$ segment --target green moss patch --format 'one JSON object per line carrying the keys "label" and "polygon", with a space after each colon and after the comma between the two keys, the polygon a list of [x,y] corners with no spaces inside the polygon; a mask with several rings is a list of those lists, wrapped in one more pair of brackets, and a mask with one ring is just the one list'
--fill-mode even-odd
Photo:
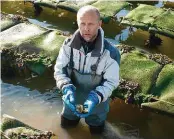
{"label": "green moss patch", "polygon": [[1,37],[1,43],[0,41],[1,47],[11,47],[21,43],[21,42],[29,39],[33,37],[35,37],[42,34],[46,32],[47,30],[36,25],[29,23],[21,23],[19,24],[14,26],[0,33]]}
{"label": "green moss patch", "polygon": [[119,11],[128,6],[130,5],[126,2],[112,1],[107,1],[99,0],[93,4],[91,5],[94,6],[99,9],[100,13],[101,13],[102,17],[113,16],[119,12]]}
{"label": "green moss patch", "polygon": [[[120,68],[120,73],[121,79],[126,79],[127,81],[131,81],[135,83],[138,83],[140,87],[140,89],[134,97],[137,101],[139,103],[143,103],[141,102],[147,101],[147,96],[148,98],[150,94],[148,94],[150,88],[151,88],[153,77],[156,72],[160,66],[159,64],[153,61],[148,59],[146,55],[137,51],[132,51],[131,53],[127,53],[122,55],[121,63]],[[116,90],[115,90],[113,94],[113,95],[118,96],[120,96],[125,99],[126,97],[125,95],[121,94]]]}
{"label": "green moss patch", "polygon": [[71,12],[77,12],[82,6],[89,5],[95,2],[96,1],[64,1],[66,2],[61,2],[56,6],[59,8],[61,8],[67,10]]}
{"label": "green moss patch", "polygon": [[[152,92],[153,92],[153,94],[159,97],[163,97],[161,96],[172,93],[174,94],[174,66],[173,64],[169,64],[165,66],[164,67],[160,73],[157,80],[156,85]],[[174,101],[173,102],[174,104]]]}
{"label": "green moss patch", "polygon": [[21,138],[23,139],[34,138],[51,139],[51,138],[53,135],[53,133],[52,132],[44,131],[39,130],[32,127],[22,122],[15,118],[8,115],[4,114],[1,122],[1,133],[4,138],[8,138],[12,139]]}
{"label": "green moss patch", "polygon": [[55,8],[56,9],[59,2],[55,0],[35,0],[34,3],[35,5],[48,7],[49,8]]}
{"label": "green moss patch", "polygon": [[[4,69],[4,67],[13,67],[14,69],[18,69],[18,68],[22,69],[26,69],[23,67],[26,67],[30,69],[31,71],[36,73],[40,75],[44,73],[47,68],[51,68],[53,63],[56,59],[58,55],[59,51],[60,48],[65,38],[65,36],[63,36],[57,31],[48,31],[48,32],[41,35],[37,37],[29,39],[29,40],[22,42],[21,43],[21,44],[12,49],[6,50],[4,49],[2,52],[2,69]],[[11,63],[8,62],[12,61],[11,62]]]}
{"label": "green moss patch", "polygon": [[19,15],[9,15],[2,13],[0,13],[1,16],[0,19],[1,17],[0,28],[1,26],[0,31],[3,31],[11,27],[24,21],[27,21],[27,19]]}
{"label": "green moss patch", "polygon": [[63,41],[64,41],[66,37],[62,35],[61,34],[60,32],[55,30],[56,31],[50,31],[39,36],[34,38],[32,38],[22,43],[18,46],[18,50],[21,51],[26,51],[31,54],[34,53],[43,55],[51,57],[51,59],[53,62],[56,58],[58,54],[60,48],[63,43]]}
{"label": "green moss patch", "polygon": [[171,114],[174,115],[174,77],[174,66],[173,64],[169,64],[165,66],[164,67],[160,73],[157,80],[156,84],[152,91],[154,96],[156,97],[157,102],[145,103],[142,104],[143,107],[147,107],[153,109],[164,112],[166,113],[166,112]]}
{"label": "green moss patch", "polygon": [[139,6],[126,15],[126,16],[122,22],[122,24],[124,24],[134,26],[143,29],[152,31],[165,35],[172,37],[174,37],[174,29],[173,31],[174,25],[174,11],[170,10],[172,9],[168,9],[156,8],[158,7],[142,4],[139,5]]}

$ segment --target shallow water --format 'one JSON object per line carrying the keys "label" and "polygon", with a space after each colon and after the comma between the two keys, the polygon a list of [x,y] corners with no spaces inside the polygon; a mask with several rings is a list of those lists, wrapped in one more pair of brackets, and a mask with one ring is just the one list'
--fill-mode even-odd
{"label": "shallow water", "polygon": [[150,112],[146,110],[142,110],[134,105],[129,105],[125,104],[122,100],[118,99],[111,101],[111,106],[110,111],[108,115],[105,131],[103,135],[97,136],[92,136],[89,131],[88,127],[85,123],[83,118],[78,126],[74,128],[65,129],[61,128],[60,123],[60,116],[62,108],[62,103],[60,94],[53,91],[46,91],[43,95],[37,90],[32,90],[28,88],[17,85],[8,84],[3,82],[1,85],[1,114],[7,114],[13,116],[30,125],[36,128],[43,130],[50,130],[54,132],[60,139],[81,139],[83,136],[83,139],[94,139],[98,138],[113,139],[122,138],[133,139],[173,139],[174,135],[173,133],[174,125],[174,118],[163,115],[158,115],[160,114]]}
{"label": "shallow water", "polygon": [[[26,79],[21,78],[3,79],[1,86],[1,114],[5,113],[15,117],[30,125],[43,130],[51,130],[61,139],[84,139],[97,138],[112,139],[120,138],[124,139],[128,138],[155,139],[174,139],[174,118],[147,111],[134,106],[125,104],[124,102],[118,99],[111,102],[111,108],[108,115],[107,124],[104,135],[98,136],[91,136],[91,135],[87,126],[83,119],[81,122],[76,128],[64,129],[60,128],[60,117],[62,106],[61,95],[52,90],[55,86],[55,82],[53,78],[48,76],[42,76],[44,77],[24,78]],[[31,3],[26,3],[24,6],[22,2],[9,1],[11,2],[2,2],[1,8],[3,12],[11,14],[21,14],[28,18],[30,22],[49,28],[54,28],[72,33],[78,28],[75,22],[76,15],[72,13],[62,10],[52,10],[45,7],[43,11],[39,16],[34,15],[34,9]],[[113,19],[107,24],[103,24],[102,26],[105,32],[105,36],[107,39],[115,44],[122,42],[126,44],[135,46],[153,53],[160,53],[165,54],[174,60],[174,39],[164,36],[160,36],[163,41],[162,45],[154,48],[145,47],[144,42],[148,37],[148,33],[149,32],[134,28],[134,32],[129,32],[129,27],[123,26],[119,24],[119,17],[127,14],[128,10],[123,10],[117,14],[117,18]],[[162,7],[164,5],[160,2],[154,4],[158,7]]]}

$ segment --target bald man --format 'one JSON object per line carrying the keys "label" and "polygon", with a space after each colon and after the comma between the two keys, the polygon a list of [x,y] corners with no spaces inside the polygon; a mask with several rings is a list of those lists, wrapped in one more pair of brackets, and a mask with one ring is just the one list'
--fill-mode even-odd
{"label": "bald man", "polygon": [[[99,10],[92,6],[85,6],[80,8],[77,14],[78,29],[71,37],[66,39],[61,48],[56,62],[55,67],[54,77],[56,81],[57,87],[62,90],[63,96],[62,98],[63,102],[63,108],[61,116],[61,123],[62,127],[75,126],[78,124],[81,118],[85,118],[85,121],[89,126],[91,133],[99,133],[103,132],[104,127],[106,118],[109,111],[109,98],[111,95],[113,90],[118,86],[119,82],[119,74],[120,54],[116,47],[113,47],[108,41],[104,39],[104,33],[101,27],[102,22],[100,19],[100,15]],[[81,111],[77,110],[77,105],[83,106]]]}

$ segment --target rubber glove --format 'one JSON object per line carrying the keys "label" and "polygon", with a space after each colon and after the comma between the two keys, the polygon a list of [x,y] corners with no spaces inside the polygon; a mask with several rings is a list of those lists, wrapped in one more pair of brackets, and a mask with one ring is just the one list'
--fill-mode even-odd
{"label": "rubber glove", "polygon": [[70,84],[71,85],[66,85],[65,88],[64,86],[62,90],[63,94],[62,99],[66,105],[70,108],[70,110],[74,112],[76,108],[75,107],[74,103],[75,101],[74,97],[75,91],[75,87],[74,86]]}
{"label": "rubber glove", "polygon": [[91,91],[88,96],[87,100],[85,101],[83,107],[84,105],[84,108],[89,112],[87,113],[80,113],[76,111],[75,111],[74,115],[75,113],[78,117],[83,118],[84,118],[90,115],[95,107],[99,102],[98,96],[96,92],[95,91]]}

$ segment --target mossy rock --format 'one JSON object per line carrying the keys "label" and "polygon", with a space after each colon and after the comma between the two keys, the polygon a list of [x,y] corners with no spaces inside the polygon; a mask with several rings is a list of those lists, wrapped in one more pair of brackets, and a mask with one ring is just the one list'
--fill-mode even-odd
{"label": "mossy rock", "polygon": [[114,16],[120,11],[126,7],[130,6],[128,5],[130,4],[126,2],[112,1],[108,1],[98,0],[98,1],[92,4],[92,6],[93,6],[99,9],[101,16],[101,17],[105,22],[106,18]]}
{"label": "mossy rock", "polygon": [[25,124],[22,122],[21,122],[15,118],[11,116],[4,114],[1,120],[1,131],[3,131],[3,132],[8,129],[12,128],[21,127],[26,127],[30,128],[30,126]]}
{"label": "mossy rock", "polygon": [[27,61],[29,69],[40,75],[43,74],[48,67],[52,66],[53,62],[55,62],[56,59],[58,55],[59,51],[60,48],[64,41],[66,37],[60,34],[60,32],[55,30],[56,31],[51,31],[43,34],[37,37],[24,42],[19,45],[18,48],[19,52],[21,52],[25,51],[32,55],[34,53],[39,54],[40,56],[40,57],[30,60],[29,58]]}
{"label": "mossy rock", "polygon": [[[166,64],[160,73],[157,80],[156,85],[154,89],[153,91],[152,89],[153,94],[155,94],[157,96],[162,97],[163,95],[167,95],[169,93],[173,93],[174,95],[174,77],[173,79],[174,75],[174,65],[172,64],[167,64],[167,66]],[[173,102],[174,104],[174,101]]]}
{"label": "mossy rock", "polygon": [[76,13],[82,6],[89,5],[95,2],[96,1],[63,1],[65,2],[61,2],[56,6],[59,8],[70,11],[71,12],[75,12]]}
{"label": "mossy rock", "polygon": [[[32,72],[34,72],[40,75],[44,73],[47,69],[52,67],[52,63],[55,62],[61,46],[66,37],[67,36],[60,35],[62,34],[60,31],[56,30],[49,30],[30,23],[29,22],[25,22],[16,25],[0,33],[2,37],[1,36],[2,62],[2,69],[3,73],[6,72],[7,74],[12,73],[17,71],[21,69],[24,70],[28,69]],[[14,15],[10,15],[14,18],[16,16]],[[11,71],[12,69],[14,71],[12,72]],[[10,70],[10,72],[6,71]]]}
{"label": "mossy rock", "polygon": [[[16,43],[16,47],[13,48],[8,50],[10,52],[6,52],[5,49],[2,52],[2,70],[5,65],[10,67],[14,67],[14,69],[21,68],[19,67],[15,67],[20,64],[24,67],[25,66],[26,66],[33,72],[34,72],[40,75],[44,73],[49,67],[51,68],[56,59],[59,52],[59,50],[63,42],[66,37],[60,34],[60,32],[55,30],[56,31],[50,31],[39,36],[34,38],[29,39],[26,41],[19,42],[22,44],[18,45]],[[9,65],[6,64],[10,63],[9,64]]]}
{"label": "mossy rock", "polygon": [[[154,32],[171,37],[174,37],[174,11],[170,10],[172,9],[168,9],[156,8],[158,7],[142,4],[141,4],[136,8],[134,9],[126,15],[124,19],[121,23],[127,25],[129,25],[146,30],[148,30]],[[164,22],[165,20],[165,24]]]}
{"label": "mossy rock", "polygon": [[28,19],[21,17],[23,16],[18,15],[12,16],[14,15],[9,15],[2,13],[0,13],[1,16],[0,19],[1,17],[0,28],[1,26],[0,31],[3,31],[9,28],[22,22],[27,20]]}
{"label": "mossy rock", "polygon": [[56,30],[50,30],[50,31],[39,36],[32,39],[32,38],[27,41],[24,42],[18,46],[21,51],[25,50],[25,52],[26,50],[29,54],[31,49],[31,54],[33,49],[34,50],[33,52],[37,53],[41,53],[47,56],[50,56],[52,60],[55,60],[56,59],[60,48],[64,41],[66,37],[67,36],[63,36],[60,31]]}
{"label": "mossy rock", "polygon": [[104,23],[108,23],[110,21],[111,17],[118,13],[121,10],[130,5],[129,4],[128,2],[108,1],[99,0],[81,1],[66,1],[46,0],[37,0],[33,2],[35,5],[47,7],[55,9],[59,8],[62,9],[72,12],[76,12],[75,13],[83,6],[88,5],[92,5],[99,9],[99,10],[101,14],[101,19],[102,19]]}
{"label": "mossy rock", "polygon": [[54,134],[51,132],[44,131],[36,129],[28,125],[13,117],[8,115],[4,114],[1,121],[1,137],[2,137],[6,139],[10,139],[8,138],[13,139],[20,138],[27,139],[29,137],[35,137],[33,136],[37,137],[42,136],[43,138],[44,139],[51,139],[51,138]]}
{"label": "mossy rock", "polygon": [[35,5],[42,6],[50,8],[56,9],[59,2],[55,0],[35,0],[34,3]]}
{"label": "mossy rock", "polygon": [[[155,17],[156,17],[162,14],[163,12],[164,14],[164,10],[160,8],[156,8],[155,6],[146,5],[144,4],[140,4],[139,6],[128,13],[124,19],[124,20],[135,21],[139,23],[149,24],[153,22]],[[124,24],[124,21],[123,22]]]}
{"label": "mossy rock", "polygon": [[130,1],[128,2],[135,6],[132,7],[136,7],[140,4],[142,4],[153,5],[158,4],[158,1]]}
{"label": "mossy rock", "polygon": [[143,107],[147,107],[153,109],[164,112],[166,113],[166,112],[171,114],[174,115],[174,77],[174,65],[172,64],[168,64],[167,66],[166,64],[162,70],[159,75],[156,83],[154,88],[152,90],[154,96],[156,96],[156,102],[147,103],[143,103],[142,105]]}
{"label": "mossy rock", "polygon": [[[149,29],[149,31],[153,31],[158,33],[161,34],[174,38],[174,11],[170,10],[165,11],[162,15],[161,15],[154,21],[152,26],[156,26],[154,27]],[[164,22],[165,20],[165,24]]]}
{"label": "mossy rock", "polygon": [[[129,53],[122,54],[120,69],[120,73],[121,79],[125,79],[128,81],[135,82],[133,83],[138,83],[140,87],[139,91],[135,94],[134,93],[134,97],[137,101],[137,103],[141,103],[140,104],[145,101],[146,101],[147,97],[149,97],[149,90],[151,89],[152,83],[153,78],[160,66],[159,64],[149,59],[148,59],[147,55],[138,51],[134,50]],[[116,89],[113,93],[114,96],[117,96],[122,98],[125,99],[127,94],[124,94],[120,92]]]}
{"label": "mossy rock", "polygon": [[27,23],[25,22],[26,23],[21,23],[14,26],[8,29],[9,30],[4,30],[4,31],[0,33],[1,37],[1,48],[8,47],[10,47],[15,46],[19,44],[23,41],[25,41],[29,39],[33,38],[46,32],[47,30],[36,25],[32,24],[28,22]]}

